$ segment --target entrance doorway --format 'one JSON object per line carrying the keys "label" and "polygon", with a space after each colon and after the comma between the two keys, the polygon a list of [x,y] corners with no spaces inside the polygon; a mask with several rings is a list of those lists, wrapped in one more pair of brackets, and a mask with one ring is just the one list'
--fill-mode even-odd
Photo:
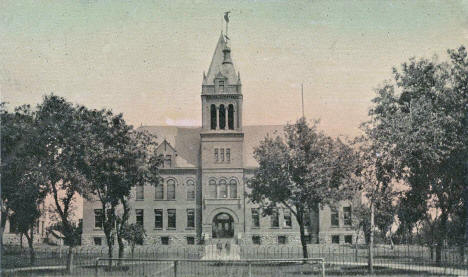
{"label": "entrance doorway", "polygon": [[230,215],[226,213],[218,213],[214,218],[212,224],[212,237],[215,238],[233,238],[234,236],[234,221],[231,215]]}

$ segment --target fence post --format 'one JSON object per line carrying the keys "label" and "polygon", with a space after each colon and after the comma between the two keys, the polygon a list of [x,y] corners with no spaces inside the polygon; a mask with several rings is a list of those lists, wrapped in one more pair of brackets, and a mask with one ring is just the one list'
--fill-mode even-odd
{"label": "fence post", "polygon": [[252,277],[252,270],[251,263],[252,262],[248,261],[248,269],[249,277]]}
{"label": "fence post", "polygon": [[178,261],[176,260],[174,260],[174,277],[177,277],[177,271]]}
{"label": "fence post", "polygon": [[322,259],[321,262],[322,276],[323,277],[325,277],[325,266],[324,259]]}
{"label": "fence post", "polygon": [[95,277],[99,277],[98,272],[98,268],[99,258],[97,258],[95,262]]}

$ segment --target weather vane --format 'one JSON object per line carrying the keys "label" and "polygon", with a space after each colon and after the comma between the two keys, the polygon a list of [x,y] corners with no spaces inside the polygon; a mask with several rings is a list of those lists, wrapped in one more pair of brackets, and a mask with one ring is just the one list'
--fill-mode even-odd
{"label": "weather vane", "polygon": [[228,11],[224,13],[224,19],[226,22],[226,27],[225,38],[229,40],[228,33],[228,29],[229,17],[229,13],[231,13],[231,11]]}

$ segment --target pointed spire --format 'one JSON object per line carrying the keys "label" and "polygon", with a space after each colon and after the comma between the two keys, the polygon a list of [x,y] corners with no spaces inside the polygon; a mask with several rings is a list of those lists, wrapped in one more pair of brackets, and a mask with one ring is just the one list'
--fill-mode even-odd
{"label": "pointed spire", "polygon": [[206,76],[206,82],[203,84],[210,85],[214,85],[214,79],[220,74],[227,79],[227,84],[237,84],[237,77],[236,71],[233,64],[231,56],[231,50],[228,46],[223,32],[221,32],[212,59],[208,72]]}

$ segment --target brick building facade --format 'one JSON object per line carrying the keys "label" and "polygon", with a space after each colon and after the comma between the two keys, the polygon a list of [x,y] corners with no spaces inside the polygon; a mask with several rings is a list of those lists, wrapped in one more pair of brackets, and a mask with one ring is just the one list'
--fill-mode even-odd
{"label": "brick building facade", "polygon": [[[146,126],[140,128],[156,135],[160,141],[157,152],[165,157],[161,172],[164,182],[159,186],[149,185],[135,188],[131,204],[132,209],[130,221],[143,224],[147,234],[144,244],[167,244],[184,245],[224,238],[237,240],[247,244],[299,244],[299,227],[293,215],[286,209],[279,208],[274,216],[262,217],[261,212],[244,196],[249,178],[253,176],[254,169],[258,166],[253,157],[253,148],[268,134],[281,133],[284,126],[242,126],[242,105],[243,99],[240,75],[235,69],[231,56],[231,49],[222,33],[218,41],[207,75],[204,72],[201,93],[202,127]],[[317,214],[310,214],[306,233],[311,243],[351,243],[355,234],[351,227],[351,205],[344,203],[335,212],[324,206]],[[82,243],[92,245],[106,244],[100,218],[100,203],[96,201],[85,201],[83,207],[83,228]]]}

